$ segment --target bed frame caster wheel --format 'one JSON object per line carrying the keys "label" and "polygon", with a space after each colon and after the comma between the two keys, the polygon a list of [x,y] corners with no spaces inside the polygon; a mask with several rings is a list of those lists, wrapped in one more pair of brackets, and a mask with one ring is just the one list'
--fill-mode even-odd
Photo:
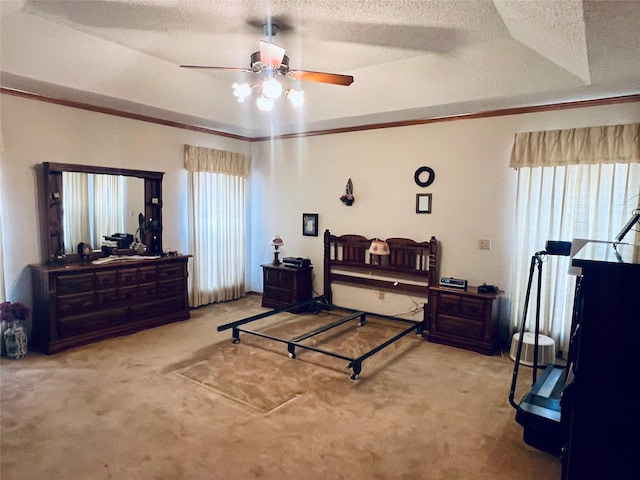
{"label": "bed frame caster wheel", "polygon": [[296,357],[295,353],[289,353],[288,356],[289,354],[289,358],[293,359],[297,358]]}
{"label": "bed frame caster wheel", "polygon": [[358,377],[361,371],[362,367],[360,362],[354,362],[350,364],[349,364],[348,368],[352,368],[353,372],[350,376],[351,380],[356,380]]}
{"label": "bed frame caster wheel", "polygon": [[232,343],[235,344],[236,344],[240,343],[240,339],[238,338],[234,338],[233,340],[232,338]]}
{"label": "bed frame caster wheel", "polygon": [[296,358],[295,349],[295,345],[291,344],[288,344],[288,348],[287,346],[289,356],[291,359],[295,359]]}

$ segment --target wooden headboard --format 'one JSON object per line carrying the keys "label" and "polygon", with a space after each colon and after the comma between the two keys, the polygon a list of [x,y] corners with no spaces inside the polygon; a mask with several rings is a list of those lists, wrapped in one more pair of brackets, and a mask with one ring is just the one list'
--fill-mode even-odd
{"label": "wooden headboard", "polygon": [[434,235],[427,242],[418,242],[404,238],[386,238],[391,254],[380,257],[370,254],[368,250],[373,240],[359,235],[350,234],[339,236],[332,235],[328,229],[324,233],[324,298],[332,304],[332,283],[341,283],[428,297],[428,285],[438,285],[438,270],[437,241]]}

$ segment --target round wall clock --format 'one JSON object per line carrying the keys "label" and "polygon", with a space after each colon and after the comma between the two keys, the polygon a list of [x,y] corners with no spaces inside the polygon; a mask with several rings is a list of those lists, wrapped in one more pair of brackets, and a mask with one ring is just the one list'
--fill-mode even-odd
{"label": "round wall clock", "polygon": [[417,185],[422,187],[426,187],[430,185],[434,182],[435,178],[435,173],[433,169],[424,165],[416,170],[414,175],[414,179]]}

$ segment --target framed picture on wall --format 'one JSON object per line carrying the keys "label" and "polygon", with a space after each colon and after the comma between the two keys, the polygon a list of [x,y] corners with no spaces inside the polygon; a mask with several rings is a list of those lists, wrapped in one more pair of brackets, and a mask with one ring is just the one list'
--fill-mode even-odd
{"label": "framed picture on wall", "polygon": [[432,194],[416,194],[416,213],[430,214],[432,207]]}
{"label": "framed picture on wall", "polygon": [[318,214],[307,213],[303,213],[302,218],[302,232],[304,236],[318,236]]}

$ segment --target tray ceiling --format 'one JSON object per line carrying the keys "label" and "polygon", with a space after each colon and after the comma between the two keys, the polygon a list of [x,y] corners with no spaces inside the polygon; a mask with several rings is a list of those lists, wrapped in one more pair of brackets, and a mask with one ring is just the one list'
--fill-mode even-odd
{"label": "tray ceiling", "polygon": [[[291,0],[208,0],[186,2],[162,0],[76,1],[1,1],[1,48],[0,83],[4,87],[187,124],[251,138],[292,133],[466,114],[501,109],[636,94],[640,92],[640,1],[520,0]],[[272,112],[260,112],[251,101],[240,105],[232,94],[231,84],[251,74],[182,69],[179,64],[199,64],[247,68],[260,40],[267,40],[260,25],[271,21],[281,27],[272,41],[285,48],[292,68],[354,75],[355,82],[348,87],[301,81],[306,100],[301,110],[294,110],[286,103],[278,104]]]}

